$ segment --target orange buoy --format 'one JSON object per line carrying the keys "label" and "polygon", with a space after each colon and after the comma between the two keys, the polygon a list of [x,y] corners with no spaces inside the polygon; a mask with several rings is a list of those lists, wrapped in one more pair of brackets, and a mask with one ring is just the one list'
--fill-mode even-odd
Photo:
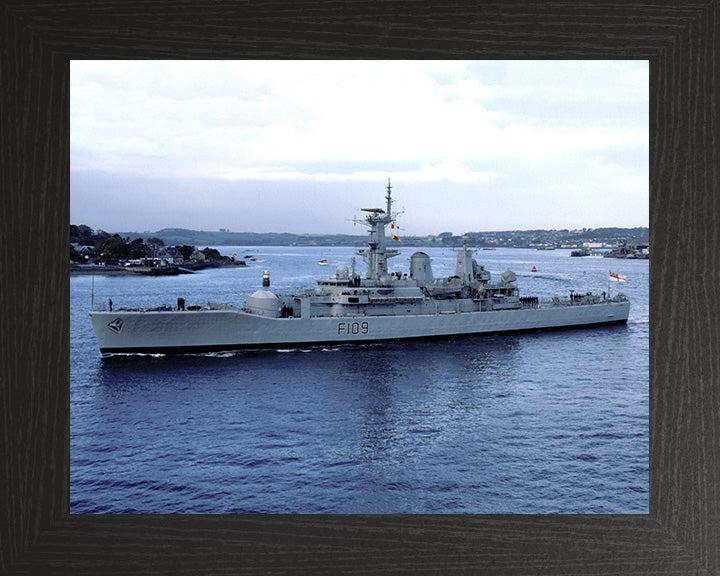
{"label": "orange buoy", "polygon": [[536,272],[537,270],[535,266],[534,265],[531,271],[533,272]]}

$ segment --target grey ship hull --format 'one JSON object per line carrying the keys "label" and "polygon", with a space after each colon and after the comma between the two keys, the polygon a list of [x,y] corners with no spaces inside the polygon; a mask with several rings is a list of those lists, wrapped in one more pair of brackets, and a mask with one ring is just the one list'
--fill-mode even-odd
{"label": "grey ship hull", "polygon": [[185,309],[180,299],[177,310],[90,311],[90,317],[102,353],[184,353],[232,350],[247,348],[298,347],[326,344],[356,343],[588,326],[627,322],[630,304],[621,293],[611,300],[588,293],[584,295],[572,292],[569,299],[554,298],[542,304],[537,297],[520,297],[515,274],[509,269],[502,273],[498,282],[491,282],[491,273],[475,261],[466,242],[458,252],[455,275],[438,279],[433,278],[430,256],[420,251],[411,256],[409,275],[389,271],[387,261],[400,253],[387,247],[384,227],[395,224],[389,180],[385,208],[364,208],[369,229],[368,248],[356,251],[368,264],[364,278],[356,273],[354,258],[351,271],[345,266],[338,266],[334,277],[318,279],[316,289],[279,297],[266,289],[244,297],[244,309],[224,304],[208,304],[207,308]]}
{"label": "grey ship hull", "polygon": [[238,309],[183,311],[91,311],[90,315],[101,353],[161,353],[168,354],[236,350],[250,348],[274,348],[371,342],[406,339],[435,338],[463,335],[593,326],[627,322],[630,304],[626,301],[608,301],[592,304],[580,304],[475,312],[443,312],[435,314],[373,316],[344,316],[293,318],[274,318],[248,313]]}

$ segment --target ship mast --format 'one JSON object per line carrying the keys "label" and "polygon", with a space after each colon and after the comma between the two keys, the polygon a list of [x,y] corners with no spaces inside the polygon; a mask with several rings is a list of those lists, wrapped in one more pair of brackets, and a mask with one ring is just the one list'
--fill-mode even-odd
{"label": "ship mast", "polygon": [[387,259],[397,255],[399,251],[386,248],[385,226],[395,221],[391,211],[392,204],[390,179],[388,179],[386,201],[386,209],[374,208],[365,208],[361,210],[369,213],[365,218],[365,222],[370,228],[368,244],[369,249],[358,250],[357,254],[363,257],[368,264],[367,279],[374,280],[381,284],[388,284],[390,279],[387,268]]}

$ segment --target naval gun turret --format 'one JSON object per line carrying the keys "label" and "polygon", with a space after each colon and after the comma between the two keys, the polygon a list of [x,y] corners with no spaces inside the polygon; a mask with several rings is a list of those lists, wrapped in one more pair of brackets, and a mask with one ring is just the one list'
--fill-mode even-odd
{"label": "naval gun turret", "polygon": [[339,281],[349,281],[349,271],[347,266],[343,265],[339,265],[336,270],[336,279]]}

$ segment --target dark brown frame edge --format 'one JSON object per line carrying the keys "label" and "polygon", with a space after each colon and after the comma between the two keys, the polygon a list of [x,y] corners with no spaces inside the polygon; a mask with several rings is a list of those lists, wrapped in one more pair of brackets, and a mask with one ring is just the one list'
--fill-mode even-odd
{"label": "dark brown frame edge", "polygon": [[[0,571],[16,574],[296,573],[429,572],[515,574],[720,574],[720,394],[718,380],[717,227],[718,158],[719,0],[682,2],[646,1],[454,2],[436,6],[427,1],[263,2],[129,1],[36,3],[11,0],[0,6],[0,179],[1,198],[0,345]],[[503,516],[69,516],[69,282],[67,262],[69,211],[69,60],[87,58],[289,58],[566,58],[649,59],[651,63],[651,272],[650,511],[649,515]]]}

